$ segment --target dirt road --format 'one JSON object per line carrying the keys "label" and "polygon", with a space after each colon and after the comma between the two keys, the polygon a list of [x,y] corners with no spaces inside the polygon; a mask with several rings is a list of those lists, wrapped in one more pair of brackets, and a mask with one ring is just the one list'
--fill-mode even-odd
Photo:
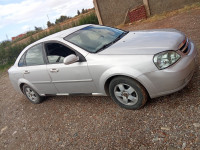
{"label": "dirt road", "polygon": [[[143,150],[148,149],[200,149],[200,68],[198,65],[194,76],[189,84],[182,90],[171,95],[154,99],[148,101],[145,107],[139,110],[135,111],[126,110],[118,107],[109,97],[88,97],[84,96],[56,97],[50,97],[41,104],[37,105],[32,104],[22,95],[15,92],[9,81],[7,73],[2,74],[0,81],[0,150],[7,149],[11,150],[16,149],[102,149],[139,149]],[[170,17],[159,21],[125,27],[129,30],[163,28],[175,28],[186,33],[186,35],[194,40],[200,49],[200,10],[194,10]]]}

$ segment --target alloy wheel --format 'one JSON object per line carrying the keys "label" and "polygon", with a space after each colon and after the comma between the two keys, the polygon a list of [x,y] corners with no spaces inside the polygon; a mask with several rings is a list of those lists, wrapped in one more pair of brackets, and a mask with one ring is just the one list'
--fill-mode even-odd
{"label": "alloy wheel", "polygon": [[27,87],[25,90],[25,92],[27,96],[30,100],[34,102],[38,100],[38,98],[36,94],[31,88]]}
{"label": "alloy wheel", "polygon": [[117,84],[114,88],[114,92],[115,96],[122,104],[127,105],[135,105],[138,101],[138,95],[134,88],[131,86],[127,84],[121,83],[119,84]]}

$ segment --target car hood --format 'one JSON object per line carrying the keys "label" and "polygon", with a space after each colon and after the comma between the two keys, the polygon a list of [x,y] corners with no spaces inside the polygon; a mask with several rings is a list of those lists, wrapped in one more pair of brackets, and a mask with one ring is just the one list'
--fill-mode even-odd
{"label": "car hood", "polygon": [[114,44],[99,53],[100,54],[104,54],[109,55],[109,54],[113,55],[122,54],[126,55],[133,54],[149,54],[149,55],[158,53],[167,50],[178,50],[178,48],[181,42],[185,39],[185,35],[182,33],[174,29],[163,29],[161,30],[146,30],[130,32],[125,36]]}

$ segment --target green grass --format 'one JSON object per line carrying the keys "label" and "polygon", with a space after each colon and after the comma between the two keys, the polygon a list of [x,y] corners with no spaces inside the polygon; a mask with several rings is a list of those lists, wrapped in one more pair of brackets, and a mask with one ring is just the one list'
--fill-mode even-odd
{"label": "green grass", "polygon": [[10,68],[13,64],[14,63],[7,63],[9,64],[1,65],[0,66],[0,78],[2,74]]}
{"label": "green grass", "polygon": [[93,13],[87,16],[82,17],[79,21],[78,25],[89,24],[99,24],[98,20],[95,13]]}
{"label": "green grass", "polygon": [[0,67],[0,71],[2,71],[6,70],[14,64],[12,63],[7,63],[9,64],[1,65]]}

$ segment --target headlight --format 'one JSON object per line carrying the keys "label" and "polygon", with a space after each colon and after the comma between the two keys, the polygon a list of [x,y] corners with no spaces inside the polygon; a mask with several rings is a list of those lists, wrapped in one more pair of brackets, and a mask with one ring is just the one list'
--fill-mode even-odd
{"label": "headlight", "polygon": [[174,51],[164,51],[166,52],[162,52],[155,55],[153,59],[154,63],[159,70],[164,69],[172,65],[177,62],[180,58],[181,56],[177,53]]}

